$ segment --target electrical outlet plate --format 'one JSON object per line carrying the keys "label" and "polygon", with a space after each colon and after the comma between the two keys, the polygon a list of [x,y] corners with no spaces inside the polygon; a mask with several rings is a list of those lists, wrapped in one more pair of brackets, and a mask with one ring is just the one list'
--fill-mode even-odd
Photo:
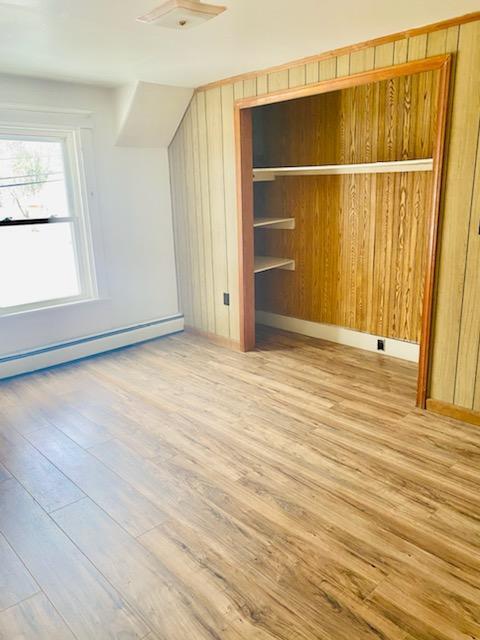
{"label": "electrical outlet plate", "polygon": [[176,29],[188,29],[199,25],[208,20],[213,18],[226,10],[226,6],[220,6],[202,3],[196,0],[170,0],[143,16],[137,18],[138,21],[151,24],[162,27]]}

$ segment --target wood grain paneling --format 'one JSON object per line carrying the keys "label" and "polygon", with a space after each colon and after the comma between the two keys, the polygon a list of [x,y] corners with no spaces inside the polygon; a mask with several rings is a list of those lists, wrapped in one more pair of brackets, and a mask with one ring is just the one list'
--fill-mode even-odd
{"label": "wood grain paneling", "polygon": [[[467,322],[461,320],[464,300],[479,298],[465,283],[468,239],[470,232],[472,194],[476,179],[474,170],[480,110],[479,106],[480,30],[479,15],[406,33],[305,60],[305,83],[311,83],[324,80],[347,75],[350,71],[352,51],[375,47],[374,66],[378,68],[405,63],[408,59],[452,52],[455,56],[452,83],[453,88],[451,115],[449,126],[443,201],[436,303],[434,315],[433,355],[431,369],[430,396],[448,403],[453,403],[455,394],[461,394],[466,376],[462,374],[465,356],[459,357],[459,347]],[[222,203],[221,198],[210,199],[209,162],[221,167],[213,182],[218,186],[223,184],[223,151],[230,143],[222,138],[225,134],[223,125],[206,127],[207,116],[213,126],[206,90],[198,90],[192,103],[197,105],[200,183],[203,202],[202,213],[203,240],[205,248],[203,265],[206,281],[206,302],[210,311],[208,332],[238,341],[238,316],[232,308],[224,307],[217,301],[218,290],[212,283],[218,269],[227,272],[231,241],[221,243],[211,223]],[[191,259],[191,245],[201,242],[201,235],[195,235],[189,222],[191,213],[185,205],[185,189],[192,188],[194,177],[186,174],[185,145],[192,144],[192,133],[184,118],[170,147],[177,260],[182,308],[188,324],[202,329],[200,321],[192,318],[195,304],[192,296],[193,270]],[[267,94],[275,88],[289,87],[289,68],[284,65],[281,69],[253,73],[223,84],[233,86],[243,80],[243,97]],[[480,411],[480,370],[477,362],[474,404]],[[304,73],[297,70],[303,66],[297,62],[291,65],[292,73],[298,78]],[[238,285],[234,279],[229,279],[230,294]],[[466,335],[477,335],[473,326]],[[361,56],[354,55],[354,69]],[[232,194],[224,193],[224,204]],[[209,154],[221,156],[213,161]],[[236,233],[230,226],[226,234]],[[469,344],[469,338],[463,338],[463,342]],[[195,311],[196,318],[202,315]]]}
{"label": "wood grain paneling", "polygon": [[427,174],[383,174],[376,176],[329,176],[313,178],[291,178],[277,179],[274,193],[266,199],[279,215],[296,217],[295,231],[271,230],[257,230],[259,251],[263,255],[287,256],[296,260],[295,272],[267,272],[257,277],[257,309],[317,322],[333,324],[384,336],[418,342],[422,308],[422,276],[425,271],[426,221],[424,213],[430,201],[431,177]]}
{"label": "wood grain paneling", "polygon": [[[329,323],[374,334],[418,342],[420,335],[428,217],[431,199],[431,175],[405,174],[359,175],[285,178],[256,185],[256,215],[294,217],[297,223],[294,231],[258,231],[257,247],[260,255],[289,256],[296,260],[295,273],[267,272],[257,278],[257,307],[262,310],[321,323]],[[433,107],[437,90],[437,72],[429,72],[263,107],[256,110],[254,136],[261,138],[263,149],[257,149],[258,160],[269,166],[284,166],[371,162],[432,157],[435,116]],[[362,71],[374,64],[368,48],[356,62],[356,71]]]}
{"label": "wood grain paneling", "polygon": [[[459,36],[451,120],[449,152],[447,157],[438,276],[430,394],[432,398],[451,404],[461,401],[466,408],[473,408],[472,386],[474,377],[478,377],[478,368],[473,376],[470,350],[475,350],[480,330],[477,320],[472,315],[472,311],[478,304],[480,292],[472,277],[474,271],[478,271],[478,262],[474,269],[468,259],[469,246],[475,256],[475,244],[479,237],[476,232],[478,221],[478,204],[473,201],[474,190],[478,187],[479,176],[475,174],[475,160],[477,156],[480,119],[480,81],[478,73],[480,66],[480,21],[461,26]],[[477,217],[477,223],[472,225],[472,215]]]}

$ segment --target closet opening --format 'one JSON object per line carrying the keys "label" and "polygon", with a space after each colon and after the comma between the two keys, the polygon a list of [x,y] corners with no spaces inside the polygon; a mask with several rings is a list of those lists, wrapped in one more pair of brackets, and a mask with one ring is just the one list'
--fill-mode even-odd
{"label": "closet opening", "polygon": [[446,126],[450,56],[444,55],[236,101],[235,109],[239,235],[240,317],[241,348],[246,352],[255,348],[256,321],[265,324],[375,350],[382,345],[386,357],[395,355],[418,362],[417,405],[425,408],[428,391],[428,377],[435,284],[435,267],[442,181],[442,166]]}

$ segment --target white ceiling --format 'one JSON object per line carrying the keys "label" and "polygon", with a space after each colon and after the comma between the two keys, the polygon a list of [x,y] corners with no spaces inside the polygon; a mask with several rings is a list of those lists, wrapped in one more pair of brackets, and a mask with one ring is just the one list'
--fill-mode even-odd
{"label": "white ceiling", "polygon": [[162,0],[8,0],[0,3],[0,72],[115,85],[136,80],[183,86],[195,86],[243,72],[259,69],[397,31],[438,21],[480,9],[478,0],[307,0],[217,0],[229,8],[222,15],[192,30],[180,31],[165,29],[136,22],[135,18],[161,4]]}

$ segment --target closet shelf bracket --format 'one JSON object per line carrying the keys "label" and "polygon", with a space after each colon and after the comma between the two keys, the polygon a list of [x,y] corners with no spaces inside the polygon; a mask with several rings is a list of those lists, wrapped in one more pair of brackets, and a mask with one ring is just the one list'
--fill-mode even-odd
{"label": "closet shelf bracket", "polygon": [[277,218],[263,217],[259,217],[254,219],[254,228],[265,228],[265,227],[277,229],[295,229],[295,218]]}
{"label": "closet shelf bracket", "polygon": [[254,261],[254,272],[255,274],[269,270],[274,269],[290,270],[291,271],[295,270],[295,261],[291,259],[286,258],[282,258],[267,256],[255,256]]}

